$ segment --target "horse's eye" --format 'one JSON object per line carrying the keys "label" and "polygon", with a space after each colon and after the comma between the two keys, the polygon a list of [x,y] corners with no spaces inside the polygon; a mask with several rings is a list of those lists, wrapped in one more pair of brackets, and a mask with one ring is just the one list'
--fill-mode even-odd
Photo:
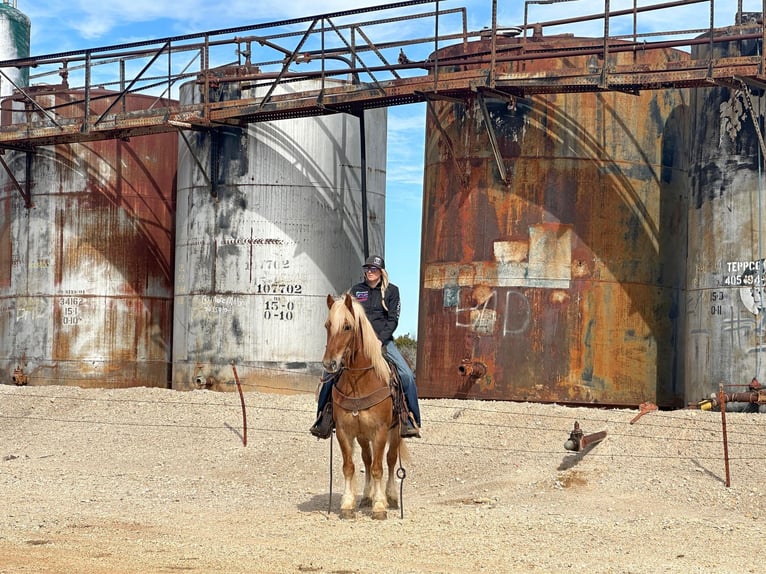
{"label": "horse's eye", "polygon": [[349,331],[353,328],[352,327],[349,323],[345,323],[344,326],[344,331]]}

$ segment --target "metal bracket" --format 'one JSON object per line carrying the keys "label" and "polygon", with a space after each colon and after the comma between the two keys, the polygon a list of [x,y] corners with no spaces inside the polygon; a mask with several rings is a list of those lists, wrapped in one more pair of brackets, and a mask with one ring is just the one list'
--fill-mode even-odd
{"label": "metal bracket", "polygon": [[503,157],[500,152],[494,127],[486,104],[486,100],[483,91],[480,90],[477,95],[478,100],[492,149],[501,179],[506,186],[510,185],[510,181]]}
{"label": "metal bracket", "polygon": [[4,159],[0,156],[0,163],[6,172],[14,186],[17,190],[24,200],[25,206],[28,210],[33,207],[31,199],[31,175],[32,152],[26,152],[26,177],[25,186],[23,189],[21,186],[7,164]]}

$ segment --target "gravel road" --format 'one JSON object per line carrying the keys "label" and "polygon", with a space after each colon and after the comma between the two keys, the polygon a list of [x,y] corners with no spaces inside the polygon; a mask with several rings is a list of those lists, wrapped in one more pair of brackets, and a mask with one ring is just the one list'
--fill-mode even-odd
{"label": "gravel road", "polygon": [[[239,398],[235,393],[187,392],[142,388],[120,390],[0,386],[0,493],[0,573],[279,573],[463,573],[467,572],[614,573],[766,573],[759,551],[766,501],[763,483],[766,425],[764,414],[726,413],[731,486],[727,488],[720,413],[689,410],[649,413],[630,425],[637,410],[606,410],[523,403],[423,400],[423,438],[408,441],[412,457],[402,483],[402,510],[391,510],[387,521],[373,521],[368,510],[361,510],[353,521],[338,517],[342,480],[340,450],[306,432],[313,419],[314,396],[247,392],[247,446],[243,445],[244,432]],[[586,434],[607,431],[607,437],[585,452],[575,453],[563,449],[576,420]]]}

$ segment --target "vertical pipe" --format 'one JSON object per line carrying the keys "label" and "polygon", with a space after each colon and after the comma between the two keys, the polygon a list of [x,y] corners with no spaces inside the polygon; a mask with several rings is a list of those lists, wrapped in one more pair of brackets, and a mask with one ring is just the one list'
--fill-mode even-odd
{"label": "vertical pipe", "polygon": [[719,401],[721,413],[722,427],[725,470],[725,486],[730,488],[730,472],[728,450],[728,446],[726,422],[726,417],[725,413],[726,409],[726,396],[723,389],[723,384],[719,384]]}
{"label": "vertical pipe", "polygon": [[170,42],[168,42],[168,75],[167,98],[168,102],[166,107],[170,107],[172,98],[172,47]]}
{"label": "vertical pipe", "polygon": [[605,88],[607,83],[606,77],[608,72],[609,44],[610,14],[610,0],[605,0],[604,27],[603,61],[601,78],[600,83],[600,87]]}
{"label": "vertical pipe", "polygon": [[[325,19],[323,18],[321,22],[321,79],[320,94],[324,94],[325,84]],[[352,62],[352,67],[354,67],[353,64]]]}
{"label": "vertical pipe", "polygon": [[363,109],[356,112],[359,119],[360,139],[360,170],[361,196],[362,218],[363,244],[364,257],[365,259],[370,255],[369,250],[368,224],[367,177],[367,161],[366,138],[364,111]]}
{"label": "vertical pipe", "polygon": [[438,92],[438,82],[439,68],[438,64],[439,54],[439,1],[437,0],[435,6],[435,14],[434,53],[433,51],[435,64],[434,67],[434,92]]}
{"label": "vertical pipe", "polygon": [[209,103],[210,95],[210,82],[208,66],[209,66],[209,37],[206,33],[201,61],[201,70],[204,75],[204,81],[203,102],[204,110],[203,114],[206,119],[210,117],[210,107]]}
{"label": "vertical pipe", "polygon": [[[121,58],[119,64],[119,72],[120,76],[119,85],[119,90],[122,95],[125,91],[125,62],[124,58]],[[127,108],[127,99],[123,94],[122,101],[122,112],[126,114]]]}
{"label": "vertical pipe", "polygon": [[85,75],[84,98],[84,109],[83,122],[81,128],[81,132],[86,133],[89,129],[90,115],[89,110],[90,112],[91,66],[91,52],[87,50],[85,60]]}
{"label": "vertical pipe", "polygon": [[492,23],[491,46],[491,62],[489,74],[490,80],[490,87],[495,89],[496,81],[495,75],[496,53],[497,20],[497,0],[492,0]]}

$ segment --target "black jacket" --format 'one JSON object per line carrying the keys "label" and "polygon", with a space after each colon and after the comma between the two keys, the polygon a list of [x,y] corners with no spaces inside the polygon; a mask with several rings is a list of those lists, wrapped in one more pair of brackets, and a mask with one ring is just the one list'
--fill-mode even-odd
{"label": "black jacket", "polygon": [[386,292],[385,300],[388,311],[382,306],[381,283],[373,289],[364,281],[353,286],[348,292],[356,298],[363,307],[365,312],[382,344],[386,344],[393,339],[393,334],[398,324],[401,304],[399,291],[396,285],[389,283]]}

